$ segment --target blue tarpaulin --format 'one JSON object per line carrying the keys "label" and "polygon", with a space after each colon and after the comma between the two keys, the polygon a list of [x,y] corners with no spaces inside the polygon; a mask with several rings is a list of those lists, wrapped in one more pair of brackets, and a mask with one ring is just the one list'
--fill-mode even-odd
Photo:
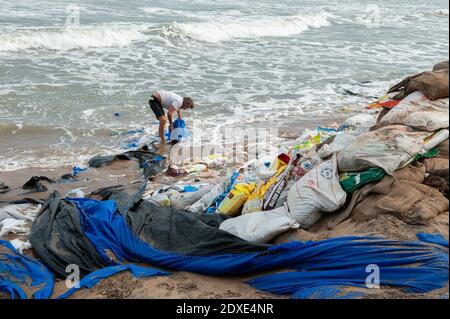
{"label": "blue tarpaulin", "polygon": [[[22,299],[32,298],[41,299],[45,299],[50,297],[53,291],[53,285],[54,283],[53,276],[47,268],[37,261],[25,256],[19,254],[9,242],[4,240],[0,240],[0,292],[6,293],[10,298],[15,299],[19,298]],[[26,293],[31,291],[31,296]]]}
{"label": "blue tarpaulin", "polygon": [[380,268],[382,285],[407,288],[411,291],[424,292],[444,286],[448,281],[448,251],[443,248],[416,241],[411,242],[388,240],[379,238],[354,236],[333,238],[315,242],[291,242],[270,247],[265,252],[213,255],[215,256],[187,256],[158,250],[134,235],[129,228],[124,218],[117,211],[115,202],[110,200],[102,201],[84,199],[70,199],[77,204],[86,235],[94,245],[102,257],[107,261],[113,262],[106,253],[111,251],[119,261],[144,262],[160,267],[181,271],[189,271],[207,275],[233,276],[279,269],[294,269],[298,271],[259,277],[248,282],[259,289],[276,293],[282,293],[304,298],[323,293],[325,288],[334,289],[340,286],[361,286],[367,277],[366,266],[374,264]]}
{"label": "blue tarpaulin", "polygon": [[81,279],[78,286],[70,289],[61,295],[56,298],[59,299],[63,299],[67,298],[73,294],[77,291],[82,288],[87,288],[89,289],[93,287],[102,280],[123,271],[130,270],[133,276],[137,278],[164,275],[169,275],[169,273],[146,267],[130,264],[120,265],[106,267],[93,272]]}
{"label": "blue tarpaulin", "polygon": [[[12,299],[26,299],[30,298],[39,299],[46,299],[50,298],[53,292],[54,281],[53,276],[47,268],[39,262],[23,255],[18,253],[8,241],[0,240],[0,292],[4,292]],[[130,264],[125,264],[106,267],[93,272],[82,278],[77,286],[70,289],[56,298],[60,299],[67,298],[82,288],[91,288],[104,279],[120,272],[130,270],[133,276],[137,278],[164,275],[169,275],[169,273],[151,268]]]}
{"label": "blue tarpaulin", "polygon": [[417,234],[417,236],[421,241],[429,243],[437,244],[448,248],[449,246],[449,241],[444,238],[445,237],[440,234],[430,234],[421,233]]}

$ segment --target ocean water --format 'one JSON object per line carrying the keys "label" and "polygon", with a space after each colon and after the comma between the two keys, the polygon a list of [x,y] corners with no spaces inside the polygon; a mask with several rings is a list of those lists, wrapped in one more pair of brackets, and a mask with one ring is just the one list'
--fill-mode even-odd
{"label": "ocean water", "polygon": [[192,96],[196,102],[195,110],[186,115],[189,125],[199,125],[208,139],[213,140],[223,128],[262,123],[310,119],[329,116],[331,120],[338,113],[362,111],[368,103],[385,92],[388,86],[408,75],[430,68],[436,63],[449,58],[449,9],[447,0],[420,1],[306,0],[255,1],[245,0],[212,1],[200,0],[107,1],[103,0],[76,1],[50,0],[42,1],[20,0],[10,1],[0,0],[0,171],[13,170],[25,167],[52,167],[81,164],[93,154],[115,152],[124,148],[128,130],[144,128],[146,136],[155,134],[157,125],[148,105],[149,94],[160,88]]}

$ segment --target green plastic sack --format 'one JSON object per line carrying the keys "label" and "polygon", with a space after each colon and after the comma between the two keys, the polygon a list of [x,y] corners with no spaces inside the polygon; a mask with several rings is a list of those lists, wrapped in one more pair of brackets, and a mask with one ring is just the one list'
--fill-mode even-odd
{"label": "green plastic sack", "polygon": [[382,168],[371,168],[367,170],[362,172],[352,172],[342,173],[340,177],[340,184],[342,188],[343,188],[345,192],[350,193],[363,186],[369,183],[381,180],[386,174]]}
{"label": "green plastic sack", "polygon": [[422,159],[427,158],[431,158],[437,156],[439,154],[439,150],[436,148],[432,148],[432,149],[425,153],[421,154],[416,154],[415,158],[413,159],[416,161],[420,161]]}

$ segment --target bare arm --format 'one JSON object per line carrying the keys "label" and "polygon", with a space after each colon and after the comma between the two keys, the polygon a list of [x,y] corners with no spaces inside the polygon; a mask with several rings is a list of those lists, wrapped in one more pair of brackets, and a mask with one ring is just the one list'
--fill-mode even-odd
{"label": "bare arm", "polygon": [[173,127],[173,115],[174,109],[172,108],[171,107],[168,111],[168,113],[169,127],[172,131]]}

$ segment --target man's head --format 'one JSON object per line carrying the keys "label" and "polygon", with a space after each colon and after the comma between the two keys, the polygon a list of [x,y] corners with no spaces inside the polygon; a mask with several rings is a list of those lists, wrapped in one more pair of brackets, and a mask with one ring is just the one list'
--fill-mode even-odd
{"label": "man's head", "polygon": [[194,107],[194,103],[192,99],[193,98],[188,97],[184,97],[183,99],[183,103],[181,107],[183,109],[193,109]]}

